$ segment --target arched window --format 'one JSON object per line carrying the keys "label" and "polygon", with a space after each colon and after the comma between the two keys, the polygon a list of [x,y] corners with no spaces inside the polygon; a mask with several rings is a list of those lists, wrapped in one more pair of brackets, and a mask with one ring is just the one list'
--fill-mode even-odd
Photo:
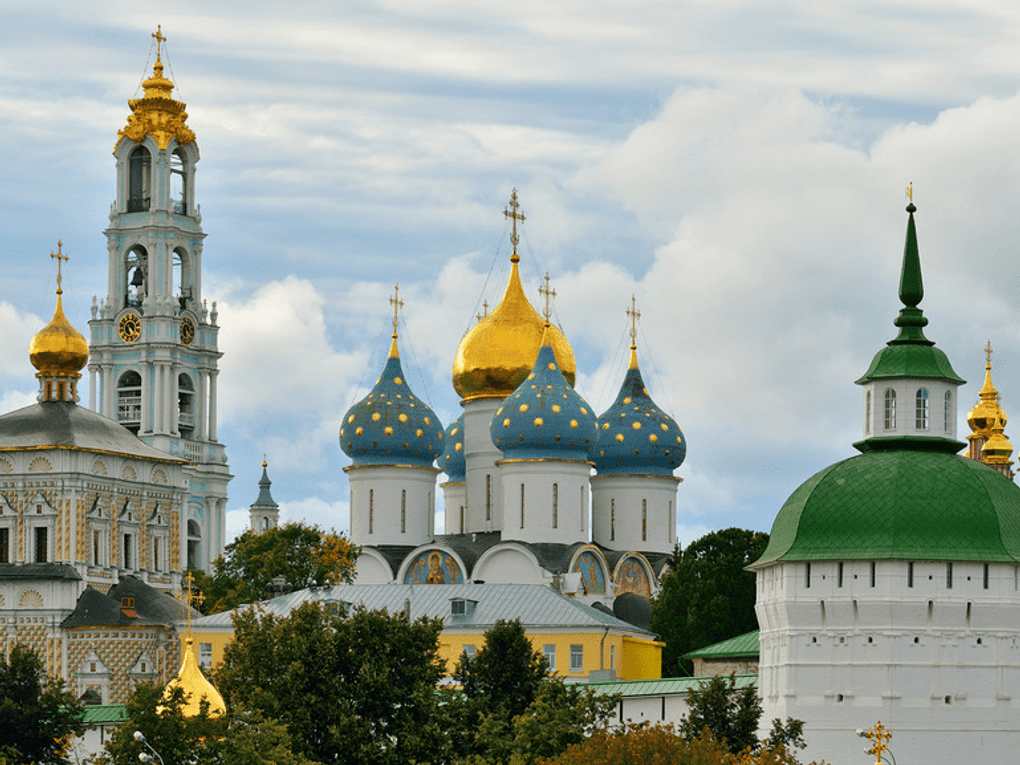
{"label": "arched window", "polygon": [[201,531],[200,525],[193,519],[189,519],[187,523],[187,568],[192,569],[196,569],[201,567],[200,557]]}
{"label": "arched window", "polygon": [[647,541],[647,499],[642,499],[642,541]]}
{"label": "arched window", "polygon": [[126,252],[124,264],[125,283],[124,288],[124,306],[141,306],[147,294],[148,257],[146,249],[140,245],[135,245]]}
{"label": "arched window", "polygon": [[119,379],[117,385],[117,421],[126,428],[137,434],[141,424],[141,406],[142,400],[141,393],[142,381],[140,375],[134,371],[126,371]]}
{"label": "arched window", "polygon": [[920,430],[928,430],[929,426],[929,391],[925,388],[921,388],[917,390],[915,397],[915,429]]}
{"label": "arched window", "polygon": [[871,430],[872,400],[871,389],[870,389],[865,392],[865,433],[870,436]]}
{"label": "arched window", "polygon": [[558,528],[558,484],[554,483],[552,487],[552,528]]}
{"label": "arched window", "polygon": [[885,390],[884,399],[884,430],[892,430],[896,428],[896,391],[890,388]]}
{"label": "arched window", "polygon": [[191,261],[189,253],[182,247],[178,247],[173,250],[172,256],[173,276],[173,294],[177,299],[181,312],[192,306],[195,296],[192,282]]}
{"label": "arched window", "polygon": [[368,534],[374,534],[374,489],[369,489],[369,523]]}
{"label": "arched window", "polygon": [[950,433],[952,429],[951,427],[952,419],[952,391],[946,391],[944,395],[944,429],[946,433]]}
{"label": "arched window", "polygon": [[189,438],[193,436],[195,424],[195,392],[193,383],[189,375],[181,373],[178,377],[178,402],[179,408],[178,425],[182,438]]}
{"label": "arched window", "polygon": [[610,540],[614,541],[615,539],[616,515],[615,510],[615,498],[611,498],[611,502],[610,525]]}
{"label": "arched window", "polygon": [[143,146],[138,146],[130,153],[128,161],[129,171],[129,189],[127,211],[132,213],[150,210],[151,196],[151,156],[148,149]]}
{"label": "arched window", "polygon": [[401,533],[406,533],[406,490],[401,490]]}
{"label": "arched window", "polygon": [[524,529],[525,523],[525,485],[523,482],[520,486],[520,528]]}
{"label": "arched window", "polygon": [[177,148],[170,157],[170,175],[172,207],[174,214],[187,215],[187,186],[188,180],[187,163],[181,150]]}

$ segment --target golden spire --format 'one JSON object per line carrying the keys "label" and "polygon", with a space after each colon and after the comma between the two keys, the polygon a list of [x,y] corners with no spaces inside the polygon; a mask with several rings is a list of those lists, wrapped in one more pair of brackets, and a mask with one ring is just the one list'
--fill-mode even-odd
{"label": "golden spire", "polygon": [[544,277],[545,285],[538,288],[539,293],[544,296],[545,302],[544,315],[546,326],[550,323],[551,310],[550,307],[550,298],[556,296],[556,292],[555,289],[550,289],[550,277],[547,271]]}
{"label": "golden spire", "polygon": [[142,98],[128,100],[132,113],[128,116],[127,125],[119,131],[115,151],[125,137],[139,144],[147,135],[151,135],[161,150],[167,149],[171,140],[175,140],[180,147],[195,141],[195,134],[185,124],[187,116],[185,103],[172,99],[174,83],[163,76],[164,66],[161,60],[162,43],[168,39],[161,34],[161,26],[157,26],[157,33],[151,35],[157,42],[157,57],[153,67],[153,76],[141,83],[145,94]]}
{"label": "golden spire", "polygon": [[1002,433],[1008,421],[1007,415],[1001,407],[999,399],[999,394],[991,380],[991,368],[992,348],[989,340],[985,347],[986,363],[986,371],[984,383],[979,393],[979,402],[968,414],[967,420],[972,432],[967,438],[970,443],[968,454],[970,458],[991,464],[1004,464],[1012,452],[1012,447]]}
{"label": "golden spire", "polygon": [[523,224],[526,219],[524,214],[518,211],[519,205],[516,189],[514,187],[509,204],[512,209],[504,209],[504,216],[512,219],[513,223],[511,238],[513,249],[511,260],[514,264],[518,263],[520,259],[517,251],[517,247],[519,243],[519,238],[517,230],[517,222],[519,221]]}
{"label": "golden spire", "polygon": [[393,329],[391,347],[389,354],[389,358],[399,358],[399,354],[397,345],[399,316],[398,315],[398,310],[403,307],[404,303],[399,298],[399,284],[394,284],[394,296],[388,300],[393,307]]}
{"label": "golden spire", "polygon": [[636,338],[637,334],[636,323],[641,316],[640,312],[636,308],[636,298],[632,293],[632,306],[627,310],[627,314],[631,321],[631,347],[630,345],[631,355],[629,365],[629,369],[638,369],[636,353]]}

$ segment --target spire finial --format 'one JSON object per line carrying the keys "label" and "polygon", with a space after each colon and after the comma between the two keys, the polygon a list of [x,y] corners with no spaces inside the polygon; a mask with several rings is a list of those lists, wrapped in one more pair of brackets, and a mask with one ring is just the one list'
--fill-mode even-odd
{"label": "spire finial", "polygon": [[547,271],[544,277],[545,285],[538,288],[539,293],[544,296],[545,300],[544,319],[548,326],[551,313],[550,304],[550,297],[555,297],[557,293],[556,293],[555,289],[550,289],[550,277]]}
{"label": "spire finial", "polygon": [[517,263],[520,259],[517,251],[517,247],[519,243],[519,238],[517,230],[517,223],[519,220],[522,224],[526,219],[524,214],[519,212],[519,204],[516,189],[514,187],[509,204],[511,209],[504,209],[504,216],[513,220],[513,226],[511,236],[511,240],[513,247],[513,253],[511,259],[511,263]]}
{"label": "spire finial", "polygon": [[916,209],[912,201],[912,183],[908,190],[911,200],[906,209],[909,215],[901,275],[899,295],[904,305],[914,310],[923,298],[923,286],[915,225],[913,215]]}
{"label": "spire finial", "polygon": [[630,331],[632,341],[631,346],[631,350],[636,350],[636,337],[637,333],[636,326],[636,321],[641,317],[641,313],[636,308],[636,298],[632,293],[632,306],[627,311],[627,315],[630,317],[632,326]]}
{"label": "spire finial", "polygon": [[398,312],[404,305],[403,301],[399,299],[399,284],[394,284],[394,296],[389,299],[389,303],[393,306],[393,330],[391,346],[389,358],[399,358],[399,352],[397,347],[398,329],[398,325],[399,321]]}
{"label": "spire finial", "polygon": [[913,198],[912,181],[910,181],[905,191],[909,203],[912,204],[913,202]]}
{"label": "spire finial", "polygon": [[489,305],[486,299],[483,303],[483,313],[477,314],[476,313],[476,317],[479,322],[488,315],[488,309]]}
{"label": "spire finial", "polygon": [[62,253],[62,241],[58,239],[58,249],[56,253],[51,252],[50,257],[57,260],[58,270],[56,295],[62,295],[62,271],[61,269],[62,261],[68,261],[69,259],[68,255]]}
{"label": "spire finial", "polygon": [[262,464],[262,468],[267,468],[268,465],[267,460],[267,456],[265,452],[264,454],[264,458]]}
{"label": "spire finial", "polygon": [[161,63],[161,43],[166,41],[167,38],[161,34],[161,25],[157,25],[157,32],[151,35],[157,42],[157,63]]}
{"label": "spire finial", "polygon": [[187,636],[190,641],[192,632],[192,616],[191,612],[193,603],[200,605],[204,602],[205,598],[201,593],[193,594],[194,578],[193,573],[189,570],[184,577],[187,584],[186,591],[183,585],[181,590],[174,596],[179,602],[186,606],[187,614]]}
{"label": "spire finial", "polygon": [[989,339],[987,342],[985,351],[986,355],[986,369],[990,371],[991,365],[991,360],[993,352],[991,344]]}

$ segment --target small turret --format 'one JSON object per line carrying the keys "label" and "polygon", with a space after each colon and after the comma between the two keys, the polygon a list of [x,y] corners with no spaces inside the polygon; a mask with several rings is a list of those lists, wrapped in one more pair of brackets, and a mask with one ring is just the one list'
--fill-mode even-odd
{"label": "small turret", "polygon": [[278,526],[279,518],[279,507],[270,494],[271,481],[268,476],[267,468],[268,464],[265,458],[262,464],[263,470],[262,476],[259,482],[260,491],[257,499],[250,507],[250,523],[252,531],[258,533]]}

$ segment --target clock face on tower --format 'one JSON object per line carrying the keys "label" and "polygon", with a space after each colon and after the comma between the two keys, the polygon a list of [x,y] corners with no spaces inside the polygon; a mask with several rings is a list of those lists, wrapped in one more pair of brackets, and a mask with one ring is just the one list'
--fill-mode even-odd
{"label": "clock face on tower", "polygon": [[118,326],[118,334],[122,341],[126,343],[133,343],[141,336],[141,321],[139,315],[133,312],[128,312],[121,317]]}
{"label": "clock face on tower", "polygon": [[183,345],[189,345],[194,341],[195,335],[195,327],[191,317],[185,316],[182,321],[180,329],[180,339]]}

